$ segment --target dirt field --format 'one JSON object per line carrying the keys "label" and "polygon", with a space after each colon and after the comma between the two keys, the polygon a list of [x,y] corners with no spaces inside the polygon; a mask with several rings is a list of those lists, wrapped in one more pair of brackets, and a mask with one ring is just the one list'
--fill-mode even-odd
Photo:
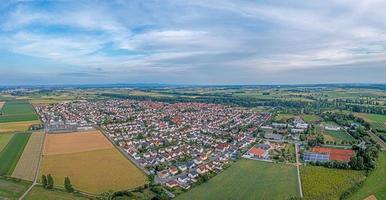
{"label": "dirt field", "polygon": [[58,155],[44,155],[40,174],[52,174],[56,185],[63,185],[64,177],[68,175],[74,187],[80,190],[93,193],[100,193],[112,190],[116,191],[135,187],[143,185],[146,179],[145,175],[128,160],[114,148],[109,149],[90,151],[79,153],[74,153]]}
{"label": "dirt field", "polygon": [[39,124],[40,122],[41,121],[29,121],[15,122],[11,122],[1,123],[0,126],[0,134],[6,132],[22,132],[26,131],[29,127],[30,126],[34,124]]}
{"label": "dirt field", "polygon": [[41,148],[44,142],[44,133],[42,132],[36,132],[31,135],[31,136],[23,152],[23,153],[18,162],[15,169],[12,174],[12,177],[18,178],[26,180],[33,181],[33,180],[38,169],[38,162],[41,152]]}
{"label": "dirt field", "polygon": [[51,134],[47,134],[45,142],[45,145],[43,153],[45,155],[55,155],[60,154],[75,153],[88,151],[106,149],[110,149],[114,147],[99,131],[95,130],[96,131],[81,132],[71,133]]}

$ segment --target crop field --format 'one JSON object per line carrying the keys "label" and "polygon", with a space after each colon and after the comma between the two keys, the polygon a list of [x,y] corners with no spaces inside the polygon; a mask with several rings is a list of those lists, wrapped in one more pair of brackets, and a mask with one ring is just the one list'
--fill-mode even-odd
{"label": "crop field", "polygon": [[59,190],[55,189],[56,190],[47,190],[39,186],[34,186],[33,188],[28,194],[25,198],[25,200],[53,200],[51,199],[60,200],[88,200],[88,198],[81,196],[83,195],[73,193],[73,194]]}
{"label": "crop field", "polygon": [[111,149],[97,150],[78,153],[74,153],[57,155],[45,155],[43,158],[43,162],[41,166],[41,174],[52,174],[56,185],[63,185],[64,177],[69,176],[74,187],[82,191],[94,193],[100,193],[112,190],[120,190],[132,188],[145,184],[146,176],[114,148]]}
{"label": "crop field", "polygon": [[371,172],[360,189],[353,194],[349,199],[352,200],[361,200],[371,195],[375,195],[377,199],[386,199],[386,183],[385,179],[386,175],[386,151],[381,151],[379,157],[375,170]]}
{"label": "crop field", "polygon": [[1,162],[0,169],[0,175],[11,175],[20,157],[21,156],[25,146],[26,145],[31,134],[29,133],[16,133],[1,152],[0,153],[0,164]]}
{"label": "crop field", "polygon": [[363,172],[359,171],[349,170],[335,169],[331,169],[323,167],[309,166],[301,166],[300,171],[303,190],[304,195],[304,199],[311,199],[309,200],[318,199],[339,199],[340,195],[344,192],[352,187],[355,183],[359,182],[365,178]]}
{"label": "crop field", "polygon": [[299,197],[296,167],[291,165],[267,163],[266,162],[242,159],[231,165],[232,166],[220,174],[211,179],[207,182],[193,188],[189,191],[176,197],[177,200],[204,199],[212,200],[219,199],[241,199],[246,200],[251,199],[288,199],[291,197]]}
{"label": "crop field", "polygon": [[42,132],[36,132],[32,133],[28,142],[25,148],[24,149],[23,153],[18,162],[12,174],[12,177],[19,178],[25,180],[33,181],[36,173],[38,169],[38,163],[41,151],[42,146],[44,142],[44,133]]}
{"label": "crop field", "polygon": [[38,118],[33,107],[32,106],[28,101],[22,100],[13,100],[11,101],[7,101],[3,107],[2,110],[2,114],[0,117],[0,123],[7,122],[28,121],[38,120]]}
{"label": "crop field", "polygon": [[43,155],[54,155],[59,154],[74,153],[88,151],[104,149],[110,149],[114,147],[99,131],[95,130],[96,131],[78,132],[71,133],[51,134],[47,134],[45,144],[44,151]]}
{"label": "crop field", "polygon": [[11,139],[13,136],[13,134],[0,134],[0,152],[2,151]]}
{"label": "crop field", "polygon": [[2,199],[2,197],[6,199],[17,199],[27,190],[30,185],[30,183],[25,181],[17,180],[10,179],[0,178],[0,199]]}
{"label": "crop field", "polygon": [[0,126],[0,134],[6,132],[22,132],[27,131],[30,126],[34,124],[38,124],[41,122],[36,120],[34,121],[27,121],[15,122],[11,122],[1,123]]}

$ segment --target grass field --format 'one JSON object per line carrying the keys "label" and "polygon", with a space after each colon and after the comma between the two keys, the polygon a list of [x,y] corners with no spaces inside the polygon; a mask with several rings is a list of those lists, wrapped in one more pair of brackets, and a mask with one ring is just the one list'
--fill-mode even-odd
{"label": "grass field", "polygon": [[309,166],[301,166],[300,170],[302,185],[303,189],[304,199],[308,199],[312,200],[317,199],[339,199],[340,195],[347,190],[352,187],[355,183],[360,181],[364,179],[364,174],[360,171],[349,170],[331,169],[323,167]]}
{"label": "grass field", "polygon": [[19,197],[27,190],[30,185],[30,183],[25,181],[9,179],[0,178],[0,198],[1,200],[3,196],[6,199],[10,199],[15,200]]}
{"label": "grass field", "polygon": [[306,122],[313,122],[321,120],[321,118],[317,115],[303,115],[303,120]]}
{"label": "grass field", "polygon": [[111,149],[99,150],[75,153],[56,155],[47,155],[43,156],[43,161],[41,167],[41,174],[52,174],[56,185],[63,185],[64,176],[70,177],[71,181],[75,188],[80,189],[78,190],[94,193],[101,193],[110,190],[120,190],[137,187],[145,184],[146,176],[114,148]]}
{"label": "grass field", "polygon": [[44,142],[44,133],[42,132],[36,132],[31,134],[30,138],[25,148],[24,149],[23,153],[18,162],[12,174],[12,177],[18,178],[26,180],[33,181],[36,173],[38,169],[38,163],[41,152],[41,149]]}
{"label": "grass field", "polygon": [[286,121],[295,117],[295,115],[291,114],[279,114],[273,118],[275,119],[273,120],[278,121]]}
{"label": "grass field", "polygon": [[379,129],[386,130],[386,115],[369,114],[361,113],[355,113],[355,115],[362,118],[366,121],[369,122],[373,129]]}
{"label": "grass field", "polygon": [[79,194],[73,194],[59,190],[47,190],[39,186],[34,186],[33,188],[28,194],[25,198],[25,200],[53,200],[51,199],[60,200],[87,200],[89,199]]}
{"label": "grass field", "polygon": [[34,124],[38,124],[41,122],[37,120],[33,121],[29,121],[13,122],[0,123],[0,134],[6,132],[6,133],[13,132],[22,132],[27,131],[30,126]]}
{"label": "grass field", "polygon": [[386,151],[382,151],[380,154],[379,159],[377,163],[376,169],[372,172],[371,173],[365,181],[361,188],[352,195],[349,199],[352,200],[361,200],[371,195],[375,195],[379,200],[384,199],[386,199]]}
{"label": "grass field", "polygon": [[177,200],[204,199],[208,200],[225,199],[241,199],[245,200],[266,199],[285,200],[291,197],[298,196],[298,189],[297,174],[295,166],[280,164],[276,164],[259,161],[256,161],[243,159],[232,164],[232,166],[210,180],[208,182],[193,188],[189,191],[180,195],[176,198]]}
{"label": "grass field", "polygon": [[354,141],[355,139],[344,130],[334,131],[329,130],[325,130],[324,133],[324,135],[329,135],[325,137],[326,140],[331,141],[336,141],[337,143],[341,143],[343,141],[349,142],[350,141]]}
{"label": "grass field", "polygon": [[1,162],[0,169],[0,175],[11,175],[20,157],[21,156],[25,146],[26,145],[31,134],[29,133],[16,133],[5,147],[1,153],[0,151],[0,164]]}
{"label": "grass field", "polygon": [[0,134],[0,152],[2,151],[11,139],[13,136],[13,134]]}
{"label": "grass field", "polygon": [[9,122],[25,121],[29,121],[38,120],[38,118],[33,107],[32,106],[28,101],[22,100],[14,100],[10,101],[6,101],[6,102],[2,109],[2,115],[0,115],[0,123]]}

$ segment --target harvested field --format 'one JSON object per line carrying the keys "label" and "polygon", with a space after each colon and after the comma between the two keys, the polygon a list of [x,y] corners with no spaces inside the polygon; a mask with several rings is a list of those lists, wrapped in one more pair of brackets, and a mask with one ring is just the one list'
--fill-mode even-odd
{"label": "harvested field", "polygon": [[11,139],[13,136],[13,134],[0,134],[0,152],[2,151]]}
{"label": "harvested field", "polygon": [[44,133],[42,132],[36,132],[31,134],[29,141],[26,146],[23,153],[18,162],[15,169],[12,174],[12,177],[18,178],[26,180],[33,181],[35,177],[35,175],[38,169],[38,164],[39,158],[41,154],[41,149],[44,142]]}
{"label": "harvested field", "polygon": [[0,133],[5,132],[20,132],[27,131],[30,126],[34,124],[38,124],[41,122],[36,120],[35,121],[31,121],[13,122],[1,123],[0,129]]}
{"label": "harvested field", "polygon": [[25,146],[26,145],[31,134],[29,133],[16,133],[12,138],[5,147],[0,153],[0,164],[1,162],[0,169],[0,175],[11,175],[20,157],[21,156]]}
{"label": "harvested field", "polygon": [[114,146],[106,139],[104,135],[97,130],[93,131],[81,132],[70,133],[52,134],[47,134],[43,154],[46,155],[52,155],[72,153],[83,152],[88,151],[106,149],[110,149]]}
{"label": "harvested field", "polygon": [[[145,184],[146,176],[119,152],[114,147],[109,149],[99,150],[77,153],[73,153],[57,155],[44,155],[42,164],[40,170],[40,174],[50,174],[53,176],[55,184],[62,186],[63,184],[64,177],[68,176],[70,179],[74,187],[79,190],[94,193],[102,193],[111,190],[115,191],[137,187]],[[68,147],[68,150],[72,147]]]}

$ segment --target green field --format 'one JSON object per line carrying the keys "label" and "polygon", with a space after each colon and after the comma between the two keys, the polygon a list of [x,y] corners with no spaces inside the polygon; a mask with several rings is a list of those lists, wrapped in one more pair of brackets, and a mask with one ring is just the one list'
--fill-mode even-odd
{"label": "green field", "polygon": [[83,196],[83,195],[65,192],[60,190],[55,189],[53,190],[48,190],[43,188],[39,186],[34,186],[33,188],[28,194],[25,198],[27,200],[53,200],[51,199],[60,200],[85,200],[90,199]]}
{"label": "green field", "polygon": [[304,115],[303,118],[304,121],[307,122],[313,122],[321,120],[321,118],[317,115]]}
{"label": "green field", "polygon": [[224,199],[241,199],[245,200],[266,199],[284,200],[293,197],[298,196],[298,189],[297,174],[295,166],[282,164],[276,164],[260,161],[242,159],[232,164],[232,166],[208,181],[208,182],[193,188],[189,191],[180,195],[176,198],[177,200],[204,199],[209,200]]}
{"label": "green field", "polygon": [[375,195],[378,199],[386,199],[386,151],[382,151],[379,156],[379,159],[377,163],[376,169],[372,172],[370,174],[360,189],[353,194],[354,195],[349,198],[351,200],[361,200],[371,195]]}
{"label": "green field", "polygon": [[355,183],[359,182],[365,178],[363,172],[359,171],[349,170],[335,169],[331,169],[323,167],[309,166],[302,166],[300,170],[301,177],[304,197],[304,199],[314,200],[315,199],[339,199],[340,195],[344,192],[352,187]]}
{"label": "green field", "polygon": [[324,134],[326,134],[334,138],[334,142],[335,141],[339,143],[343,141],[349,142],[350,141],[354,141],[355,139],[344,130],[335,131],[325,130]]}
{"label": "green field", "polygon": [[29,133],[16,133],[0,153],[0,164],[1,162],[0,169],[0,175],[11,175],[19,159],[23,152],[25,145],[26,145],[31,134]]}
{"label": "green field", "polygon": [[39,119],[38,118],[33,107],[32,106],[28,101],[22,100],[14,100],[12,101],[7,101],[3,107],[1,112],[0,119],[0,123],[5,122],[28,121],[31,121]]}
{"label": "green field", "polygon": [[366,121],[370,123],[371,127],[374,129],[386,130],[386,115],[369,114],[361,113],[356,113],[355,115],[362,118]]}
{"label": "green field", "polygon": [[274,120],[277,121],[282,121],[282,122],[286,121],[295,117],[295,115],[291,114],[276,114],[278,115],[274,117]]}
{"label": "green field", "polygon": [[10,179],[6,179],[0,178],[0,200],[3,197],[7,199],[17,199],[27,190],[30,185],[30,183],[25,181]]}
{"label": "green field", "polygon": [[13,135],[14,134],[0,134],[0,152],[2,151],[11,139]]}

